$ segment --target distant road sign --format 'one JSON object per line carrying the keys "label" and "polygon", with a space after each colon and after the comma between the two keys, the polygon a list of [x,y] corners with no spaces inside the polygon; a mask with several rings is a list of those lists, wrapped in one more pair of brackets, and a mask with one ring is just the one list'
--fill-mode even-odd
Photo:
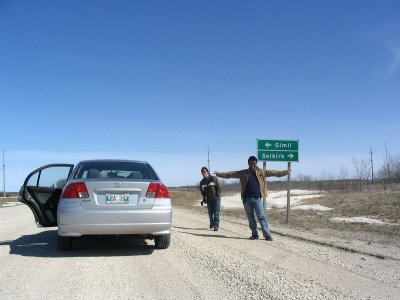
{"label": "distant road sign", "polygon": [[292,162],[299,161],[298,148],[299,140],[263,140],[257,139],[257,150],[258,160],[263,161],[283,161]]}

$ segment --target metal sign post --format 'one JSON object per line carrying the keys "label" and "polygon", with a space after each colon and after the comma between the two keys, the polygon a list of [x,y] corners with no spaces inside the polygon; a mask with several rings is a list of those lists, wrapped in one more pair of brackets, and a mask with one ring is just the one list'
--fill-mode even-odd
{"label": "metal sign post", "polygon": [[[290,207],[290,176],[291,174],[290,171],[287,177],[287,214],[286,223],[289,224]],[[291,162],[288,162],[288,170],[291,170]]]}
{"label": "metal sign post", "polygon": [[[264,196],[263,198],[263,203],[264,213],[266,216],[266,200]],[[266,163],[264,160],[263,165],[263,169],[265,172],[266,168]]]}
{"label": "metal sign post", "polygon": [[3,150],[3,197],[6,198],[6,188],[5,184],[6,186],[5,175],[5,167],[4,152],[4,148]]}

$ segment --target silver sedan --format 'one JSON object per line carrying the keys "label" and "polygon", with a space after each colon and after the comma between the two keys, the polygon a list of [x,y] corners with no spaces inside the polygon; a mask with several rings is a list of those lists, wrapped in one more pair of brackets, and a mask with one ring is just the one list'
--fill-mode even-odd
{"label": "silver sedan", "polygon": [[21,189],[19,199],[31,209],[35,218],[37,225],[43,227],[58,226],[58,246],[60,250],[72,250],[74,238],[84,235],[139,235],[145,238],[154,239],[156,248],[165,249],[169,247],[171,238],[172,210],[170,195],[167,188],[160,180],[153,168],[147,162],[124,160],[88,160],[79,162],[76,166],[68,164],[53,164],[40,167],[28,175]]}

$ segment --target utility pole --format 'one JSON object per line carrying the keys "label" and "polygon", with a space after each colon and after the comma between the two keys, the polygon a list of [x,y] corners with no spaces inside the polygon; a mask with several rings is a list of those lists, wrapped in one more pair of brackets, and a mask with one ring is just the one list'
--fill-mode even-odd
{"label": "utility pole", "polygon": [[210,163],[210,146],[208,146],[208,169],[211,174]]}
{"label": "utility pole", "polygon": [[372,178],[371,182],[375,181],[374,180],[374,176],[373,163],[373,155],[372,157],[373,152],[371,146],[370,148],[370,153],[371,169],[371,174],[372,172],[371,176],[372,174],[371,180]]}
{"label": "utility pole", "polygon": [[6,198],[5,183],[5,167],[4,152],[4,148],[3,151],[3,197]]}

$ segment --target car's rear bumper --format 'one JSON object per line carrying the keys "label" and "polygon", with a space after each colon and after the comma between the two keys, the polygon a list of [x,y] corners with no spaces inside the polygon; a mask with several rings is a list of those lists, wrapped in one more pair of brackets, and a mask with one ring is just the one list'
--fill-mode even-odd
{"label": "car's rear bumper", "polygon": [[96,235],[119,234],[137,234],[160,235],[171,233],[172,219],[172,209],[143,209],[145,210],[117,211],[81,210],[63,211],[58,213],[58,235],[63,236],[69,236],[78,237],[84,235]]}

